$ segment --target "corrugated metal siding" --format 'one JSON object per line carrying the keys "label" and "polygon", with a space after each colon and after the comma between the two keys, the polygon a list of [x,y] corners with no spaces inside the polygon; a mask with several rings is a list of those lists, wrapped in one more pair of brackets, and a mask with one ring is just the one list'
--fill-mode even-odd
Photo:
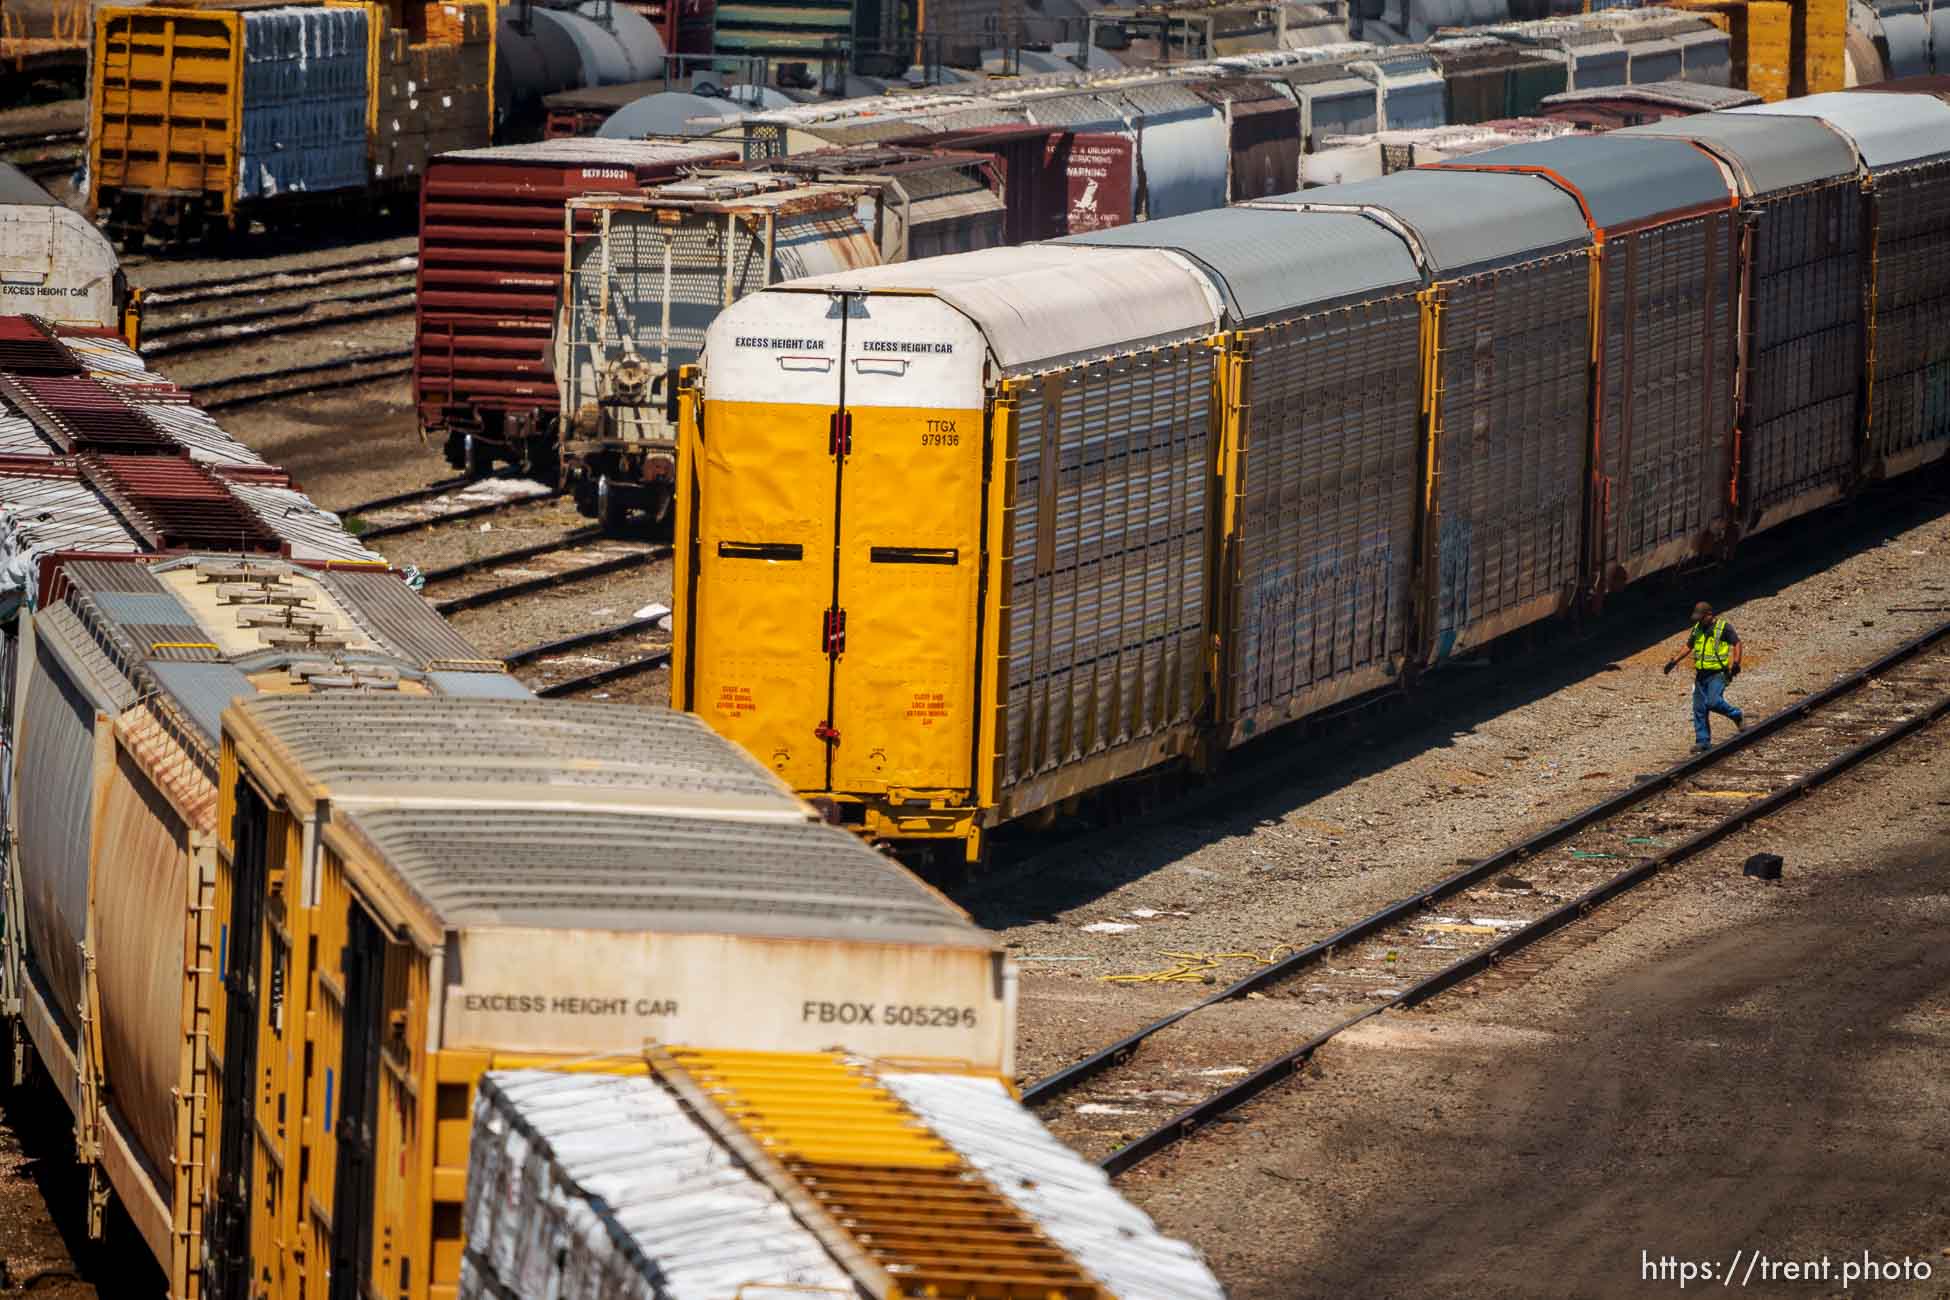
{"label": "corrugated metal siding", "polygon": [[117,561],[73,561],[64,566],[64,571],[77,589],[89,592],[126,592],[167,595],[167,589],[151,574],[149,564]]}
{"label": "corrugated metal siding", "polygon": [[221,729],[221,714],[234,698],[256,696],[257,690],[237,668],[227,663],[204,663],[151,660],[146,667],[215,749]]}
{"label": "corrugated metal siding", "polygon": [[273,532],[290,546],[290,556],[297,560],[358,562],[385,564],[383,555],[362,546],[355,537],[345,531],[340,517],[319,507],[302,493],[290,488],[232,480],[226,484],[230,491],[270,527]]}
{"label": "corrugated metal siding", "polygon": [[18,716],[17,707],[21,687],[18,674],[20,638],[20,620],[9,619],[0,623],[0,742],[0,786],[0,827],[12,826],[13,763]]}
{"label": "corrugated metal siding", "polygon": [[[1004,245],[1006,209],[1000,195],[975,183],[971,188],[914,200],[910,206],[909,255],[913,260]],[[878,258],[855,258],[852,264],[865,265]]]}
{"label": "corrugated metal siding", "polygon": [[1233,743],[1394,675],[1406,653],[1418,499],[1421,377],[1418,362],[1420,308],[1411,293],[1301,318],[1254,334],[1248,396],[1250,423],[1243,457],[1233,616],[1228,632]]}
{"label": "corrugated metal siding", "polygon": [[91,335],[67,335],[62,338],[63,345],[84,368],[97,377],[115,381],[154,382],[158,379],[143,363],[139,355],[120,339]]}
{"label": "corrugated metal siding", "polygon": [[1212,429],[1212,352],[1192,345],[1159,349],[1050,375],[1023,386],[1017,419],[1009,628],[1005,787],[1016,787],[1119,746],[1153,737],[1195,717],[1203,697],[1202,649],[1206,594],[1205,532]]}
{"label": "corrugated metal siding", "polygon": [[[355,826],[415,893],[451,927],[490,925],[762,935],[790,939],[848,938],[895,942],[987,946],[988,938],[905,870],[841,828],[803,820],[757,822],[711,817],[699,808],[680,815],[525,807],[369,807],[338,799],[333,814]],[[417,773],[399,777],[438,798]]]}
{"label": "corrugated metal siding", "polygon": [[1771,523],[1822,503],[1843,491],[1854,468],[1862,352],[1861,194],[1853,178],[1772,198],[1762,210],[1754,239],[1747,425],[1741,451],[1744,502],[1750,519]]}
{"label": "corrugated metal siding", "polygon": [[194,460],[217,465],[262,467],[269,463],[224,430],[204,412],[191,405],[189,396],[185,393],[175,400],[146,400],[131,392],[131,404],[186,450]]}
{"label": "corrugated metal siding", "polygon": [[540,785],[666,790],[746,800],[770,799],[776,809],[791,815],[806,810],[776,777],[691,715],[658,709],[628,709],[599,703],[524,701],[463,701],[381,696],[338,697],[260,696],[248,706],[251,715],[285,747],[314,780],[374,784],[402,781],[532,781]]}
{"label": "corrugated metal siding", "polygon": [[95,894],[93,944],[98,955],[97,985],[104,1074],[115,1098],[116,1106],[154,1169],[165,1170],[189,1154],[176,1146],[180,1055],[183,1047],[184,926],[180,922],[187,898],[188,838],[184,822],[126,750],[119,749],[102,803],[101,840],[113,850],[104,854],[104,888]]}
{"label": "corrugated metal siding", "polygon": [[[24,922],[33,961],[50,988],[49,1006],[70,1028],[81,997],[80,945],[85,937],[94,815],[94,728],[96,707],[77,686],[68,666],[53,650],[54,636],[38,638],[22,713],[17,764],[17,859],[24,896]],[[43,616],[56,624],[67,611],[55,610]]]}
{"label": "corrugated metal siding", "polygon": [[1238,207],[1162,221],[1139,223],[1068,237],[1056,242],[1100,246],[1168,248],[1188,256],[1213,273],[1224,290],[1234,322],[1258,324],[1305,309],[1421,283],[1422,275],[1401,236],[1361,214],[1333,212],[1312,213],[1266,208]]}
{"label": "corrugated metal siding", "polygon": [[[132,591],[133,583],[95,590],[85,577],[69,574],[73,586],[67,599],[104,644],[113,644],[131,665],[149,657],[179,661],[212,662],[220,656],[205,631],[174,597],[157,585],[154,591]],[[148,578],[146,564],[115,565]]]}
{"label": "corrugated metal siding", "polygon": [[1588,400],[1589,292],[1587,258],[1568,255],[1453,283],[1445,292],[1440,342],[1441,430],[1437,443],[1438,515],[1434,520],[1437,578],[1431,658],[1436,660],[1563,609],[1573,596],[1578,578]]}
{"label": "corrugated metal siding", "polygon": [[1653,227],[1608,242],[1602,263],[1606,346],[1602,362],[1599,444],[1603,483],[1596,511],[1601,582],[1614,587],[1683,558],[1702,546],[1710,530],[1728,516],[1733,393],[1737,368],[1734,323],[1739,288],[1737,225],[1731,212]]}
{"label": "corrugated metal siding", "polygon": [[410,662],[423,667],[434,664],[485,661],[487,656],[435,614],[424,598],[412,589],[396,574],[390,572],[337,570],[318,574],[317,578],[368,636]]}
{"label": "corrugated metal siding", "polygon": [[1950,242],[1945,239],[1946,220],[1950,220],[1950,162],[1939,162],[1884,172],[1875,179],[1874,200],[1876,215],[1874,356],[1870,440],[1872,468],[1891,473],[1911,462],[1940,456],[1950,435]]}

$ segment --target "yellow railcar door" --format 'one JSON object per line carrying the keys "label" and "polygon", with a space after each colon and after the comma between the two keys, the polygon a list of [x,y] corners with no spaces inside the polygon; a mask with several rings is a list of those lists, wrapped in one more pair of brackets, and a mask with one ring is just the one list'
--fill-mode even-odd
{"label": "yellow railcar door", "polygon": [[695,592],[691,655],[692,709],[723,735],[744,747],[799,792],[828,789],[828,727],[832,661],[827,623],[832,601],[844,318],[841,301],[818,293],[767,293],[744,300],[723,314],[711,332],[697,460]]}
{"label": "yellow railcar door", "polygon": [[966,791],[972,784],[984,476],[984,339],[967,318],[933,297],[876,294],[851,297],[847,323],[833,609],[838,635],[834,644],[829,742],[831,790],[858,793]]}

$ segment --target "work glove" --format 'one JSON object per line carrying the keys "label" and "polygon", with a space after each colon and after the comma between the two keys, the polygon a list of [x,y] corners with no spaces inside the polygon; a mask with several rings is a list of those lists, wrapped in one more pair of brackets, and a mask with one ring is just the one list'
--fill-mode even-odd
{"label": "work glove", "polygon": [[1669,675],[1673,672],[1676,665],[1676,661],[1669,661],[1663,668],[1663,675]]}
{"label": "work glove", "polygon": [[1729,679],[1730,681],[1738,677],[1741,671],[1741,666],[1737,663],[1729,666]]}

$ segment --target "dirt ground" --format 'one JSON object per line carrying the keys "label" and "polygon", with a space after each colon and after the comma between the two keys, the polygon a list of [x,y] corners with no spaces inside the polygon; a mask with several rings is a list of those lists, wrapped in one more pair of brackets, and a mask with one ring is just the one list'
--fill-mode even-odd
{"label": "dirt ground", "polygon": [[[1021,1070],[1030,1079],[1248,972],[1281,945],[1313,942],[1394,901],[1679,759],[1691,744],[1690,673],[1661,674],[1696,598],[1716,602],[1745,640],[1747,668],[1728,694],[1754,717],[1772,712],[1941,621],[1950,597],[1950,500],[1921,483],[1916,490],[1810,519],[1760,539],[1734,564],[1688,577],[1661,579],[1615,600],[1603,616],[1502,662],[1462,666],[1432,677],[1405,703],[1340,723],[1318,738],[1270,736],[1221,772],[1217,787],[1118,828],[1000,842],[994,874],[957,895],[981,922],[999,931],[1022,964]],[[1209,982],[1113,984],[1102,977],[1169,970],[1183,953],[1219,959]]]}
{"label": "dirt ground", "polygon": [[[1659,1274],[1663,1257],[1738,1271],[1726,1288],[1767,1295],[1944,1295],[1950,1286],[1950,1046],[1950,752],[1941,727],[1911,740],[1793,810],[1679,869],[1628,903],[1628,918],[1593,938],[1574,927],[1539,949],[1524,969],[1359,1028],[1323,1051],[1310,1075],[1126,1176],[1120,1185],[1172,1232],[1199,1243],[1238,1300],[1333,1296],[1599,1296],[1680,1292],[1677,1273]],[[1866,1252],[1876,1264],[1909,1260],[1909,1278],[1844,1288],[1840,1269]],[[1743,859],[1762,849],[1785,854],[1784,880],[1767,885],[1739,874]],[[1779,1263],[1827,1258],[1828,1279],[1787,1281]]]}

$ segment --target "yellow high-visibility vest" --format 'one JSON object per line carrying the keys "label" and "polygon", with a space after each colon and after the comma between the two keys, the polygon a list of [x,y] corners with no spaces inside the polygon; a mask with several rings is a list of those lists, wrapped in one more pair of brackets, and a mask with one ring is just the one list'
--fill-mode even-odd
{"label": "yellow high-visibility vest", "polygon": [[1730,660],[1730,644],[1726,639],[1727,619],[1721,618],[1715,621],[1709,631],[1702,632],[1697,624],[1691,633],[1694,655],[1694,667],[1701,672],[1714,672],[1727,670]]}

